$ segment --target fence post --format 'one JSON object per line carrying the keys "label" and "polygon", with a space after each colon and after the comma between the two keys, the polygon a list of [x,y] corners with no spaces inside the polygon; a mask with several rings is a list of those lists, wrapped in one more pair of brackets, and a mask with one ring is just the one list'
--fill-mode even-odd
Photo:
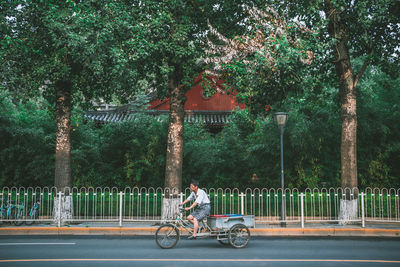
{"label": "fence post", "polygon": [[300,196],[301,200],[301,228],[304,228],[304,196],[302,192]]}
{"label": "fence post", "polygon": [[123,197],[122,199],[123,194],[121,190],[120,195],[120,202],[119,217],[119,226],[122,227],[122,212],[123,208],[122,201]]}
{"label": "fence post", "polygon": [[240,194],[241,198],[241,214],[244,215],[244,196],[243,192]]}
{"label": "fence post", "polygon": [[180,195],[180,203],[184,202],[183,201],[183,192],[181,192]]}
{"label": "fence post", "polygon": [[60,190],[58,194],[59,196],[58,209],[59,213],[58,216],[59,214],[58,219],[58,227],[61,227],[61,197],[62,193]]}
{"label": "fence post", "polygon": [[362,191],[361,196],[361,207],[362,223],[362,228],[365,228],[365,216],[364,201],[364,194]]}

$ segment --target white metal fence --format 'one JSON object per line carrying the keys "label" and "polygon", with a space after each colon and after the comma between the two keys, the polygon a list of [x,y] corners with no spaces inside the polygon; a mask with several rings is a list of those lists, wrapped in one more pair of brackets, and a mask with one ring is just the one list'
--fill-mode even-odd
{"label": "white metal fence", "polygon": [[[370,222],[400,222],[399,189],[390,189],[366,188],[365,190],[336,188],[308,189],[301,191],[297,189],[285,189],[282,195],[282,189],[250,188],[245,190],[233,189],[205,189],[211,201],[211,214],[236,214],[255,215],[256,223],[277,223],[282,222],[303,224],[315,222],[340,222],[341,199],[356,200],[358,216],[352,220],[364,224]],[[67,221],[74,222],[105,222],[109,221],[117,222],[121,225],[125,222],[161,221],[163,198],[168,197],[178,197],[183,200],[190,195],[189,187],[179,194],[169,195],[172,190],[160,188],[126,188],[122,190],[115,188],[71,188],[62,192],[53,187],[20,188],[12,187],[5,187],[0,190],[1,207],[0,214],[0,223],[7,222],[20,222],[31,221],[30,211],[34,203],[39,201],[39,217],[33,220],[39,222],[58,222],[62,220],[53,214],[57,208],[54,204],[57,197],[67,195],[72,196],[72,217]],[[17,219],[9,212],[11,204],[16,209],[20,209],[20,215]],[[284,215],[282,211],[282,200],[284,204]]]}

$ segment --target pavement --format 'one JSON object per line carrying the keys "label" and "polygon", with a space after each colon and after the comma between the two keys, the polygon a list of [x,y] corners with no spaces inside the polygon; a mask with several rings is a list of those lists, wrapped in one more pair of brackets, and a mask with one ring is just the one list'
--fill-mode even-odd
{"label": "pavement", "polygon": [[[400,222],[395,223],[367,223],[364,229],[360,224],[344,225],[340,225],[336,223],[307,223],[303,229],[298,223],[294,224],[288,223],[285,228],[278,224],[256,224],[255,227],[250,229],[252,236],[313,236],[364,237],[395,237],[400,238]],[[4,223],[0,227],[0,235],[115,235],[119,236],[128,235],[154,235],[159,225],[153,222],[124,222],[122,226],[119,226],[118,222],[84,222],[80,223],[69,224],[59,227],[55,224],[49,223],[36,224],[28,226],[24,225],[18,227]],[[185,235],[188,234],[184,229],[181,234]]]}

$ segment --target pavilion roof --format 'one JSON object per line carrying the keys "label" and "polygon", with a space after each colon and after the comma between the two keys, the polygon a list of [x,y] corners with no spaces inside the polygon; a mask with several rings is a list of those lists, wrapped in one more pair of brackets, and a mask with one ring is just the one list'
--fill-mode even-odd
{"label": "pavilion roof", "polygon": [[[160,114],[161,115],[165,115],[169,114],[169,110],[152,110],[138,111],[126,109],[117,109],[113,110],[108,110],[90,111],[85,114],[85,117],[99,123],[119,122],[136,120],[140,115],[144,114],[161,118]],[[229,118],[233,111],[213,111],[185,110],[185,114],[184,121],[190,123],[202,123],[208,125],[223,125],[229,122]]]}

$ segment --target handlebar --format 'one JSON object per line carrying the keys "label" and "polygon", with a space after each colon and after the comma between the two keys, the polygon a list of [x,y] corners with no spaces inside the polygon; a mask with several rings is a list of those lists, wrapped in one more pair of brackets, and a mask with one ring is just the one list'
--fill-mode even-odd
{"label": "handlebar", "polygon": [[179,210],[181,213],[185,212],[185,208],[181,206],[179,206]]}

